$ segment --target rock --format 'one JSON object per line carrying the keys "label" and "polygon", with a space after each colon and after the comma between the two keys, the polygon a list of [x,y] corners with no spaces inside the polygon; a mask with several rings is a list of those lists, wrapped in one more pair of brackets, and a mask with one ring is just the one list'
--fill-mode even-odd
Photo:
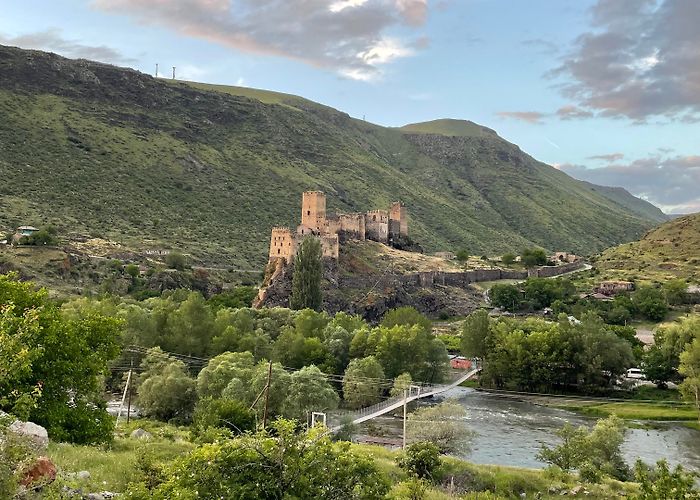
{"label": "rock", "polygon": [[86,500],[105,500],[105,497],[100,493],[89,493],[86,498],[88,499]]}
{"label": "rock", "polygon": [[91,475],[89,471],[83,470],[85,471],[80,471],[75,474],[75,477],[79,480],[84,481],[90,479]]}
{"label": "rock", "polygon": [[129,436],[133,439],[137,439],[148,440],[152,438],[152,434],[148,432],[141,428],[136,428]]}
{"label": "rock", "polygon": [[17,420],[8,427],[10,431],[17,435],[25,437],[31,442],[34,449],[39,452],[45,451],[49,443],[49,439],[47,431],[45,428],[32,422],[24,422]]}
{"label": "rock", "polygon": [[526,498],[527,496],[526,492],[523,492],[519,494],[520,498]]}
{"label": "rock", "polygon": [[41,455],[35,462],[24,474],[20,482],[21,485],[29,489],[47,485],[53,482],[56,478],[57,472],[57,468],[49,458]]}
{"label": "rock", "polygon": [[570,490],[570,494],[574,496],[578,495],[580,493],[584,490],[584,487],[580,485],[576,486]]}

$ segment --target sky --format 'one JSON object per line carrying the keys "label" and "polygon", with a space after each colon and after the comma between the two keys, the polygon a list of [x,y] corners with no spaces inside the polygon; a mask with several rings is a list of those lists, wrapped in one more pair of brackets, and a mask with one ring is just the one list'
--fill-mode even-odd
{"label": "sky", "polygon": [[0,44],[52,51],[73,58],[86,58],[134,68],[152,75],[158,62],[162,77],[171,77],[173,65],[178,79],[262,88],[300,95],[387,127],[441,118],[467,119],[491,128],[533,156],[580,179],[604,185],[621,186],[670,213],[700,212],[700,0],[48,0],[0,0]]}

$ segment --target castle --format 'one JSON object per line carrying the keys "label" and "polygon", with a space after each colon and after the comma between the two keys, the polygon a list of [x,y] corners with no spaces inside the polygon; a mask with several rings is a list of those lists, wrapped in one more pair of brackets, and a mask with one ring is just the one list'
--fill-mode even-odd
{"label": "castle", "polygon": [[297,247],[306,236],[317,237],[321,242],[323,257],[338,259],[340,243],[349,240],[363,240],[368,239],[386,244],[390,244],[400,237],[409,235],[406,208],[399,202],[394,202],[388,210],[374,210],[362,213],[341,214],[326,216],[326,195],[320,191],[303,192],[301,222],[294,233],[289,227],[273,227],[271,234],[269,257],[270,261],[281,259],[291,262],[296,253]]}

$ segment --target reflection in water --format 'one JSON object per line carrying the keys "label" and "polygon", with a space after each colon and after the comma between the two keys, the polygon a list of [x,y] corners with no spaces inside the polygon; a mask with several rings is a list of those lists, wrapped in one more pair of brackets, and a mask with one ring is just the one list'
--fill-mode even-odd
{"label": "reflection in water", "polygon": [[[468,389],[458,388],[445,395],[463,404],[467,410],[466,425],[476,433],[472,450],[463,457],[474,463],[540,468],[546,466],[534,457],[543,443],[552,446],[559,442],[554,432],[568,422],[574,425],[593,425],[594,420],[563,410],[549,408]],[[628,464],[632,465],[638,457],[648,463],[654,463],[663,457],[672,465],[678,464],[700,471],[700,433],[678,424],[668,424],[657,430],[629,429],[622,451]],[[374,420],[374,425],[395,436],[401,435],[401,423],[400,419],[380,418]]]}

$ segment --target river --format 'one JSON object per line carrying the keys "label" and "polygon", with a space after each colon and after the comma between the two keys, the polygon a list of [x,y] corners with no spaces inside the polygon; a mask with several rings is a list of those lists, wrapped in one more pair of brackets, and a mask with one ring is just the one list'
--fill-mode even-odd
{"label": "river", "polygon": [[[466,408],[467,414],[464,424],[475,433],[471,451],[461,457],[478,464],[492,464],[536,468],[542,468],[546,465],[535,458],[542,444],[556,445],[559,441],[554,432],[568,422],[574,425],[591,425],[596,421],[569,411],[551,408],[464,388],[457,388],[446,393],[444,398],[453,398]],[[663,458],[673,465],[678,464],[700,472],[700,433],[677,423],[660,423],[656,429],[628,429],[623,447],[623,453],[628,464],[632,466],[638,457],[649,464]],[[374,426],[381,428],[381,432],[393,437],[401,436],[401,420],[389,417],[374,419]]]}

